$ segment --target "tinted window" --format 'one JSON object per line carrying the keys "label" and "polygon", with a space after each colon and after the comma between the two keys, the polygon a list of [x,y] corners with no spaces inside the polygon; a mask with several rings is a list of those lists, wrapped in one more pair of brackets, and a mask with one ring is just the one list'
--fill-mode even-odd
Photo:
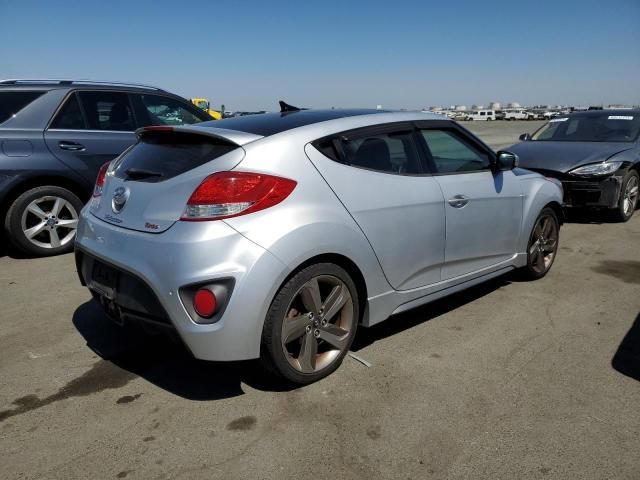
{"label": "tinted window", "polygon": [[140,181],[157,182],[168,179],[202,165],[235,149],[236,145],[228,143],[204,136],[174,132],[174,133],[163,132],[161,133],[148,133],[119,159],[114,173],[117,177]]}
{"label": "tinted window", "polygon": [[490,162],[487,154],[480,151],[465,141],[454,132],[445,130],[422,130],[421,132],[426,142],[436,169],[437,173],[445,173],[475,171],[489,168]]}
{"label": "tinted window", "polygon": [[393,133],[384,133],[360,136],[353,138],[344,138],[340,140],[346,163],[355,166],[385,172],[400,174],[416,174],[421,173],[419,158],[413,139],[412,131],[404,131]]}
{"label": "tinted window", "polygon": [[55,117],[50,128],[55,129],[86,129],[85,124],[80,107],[79,103],[75,94],[72,94],[67,100],[62,108]]}
{"label": "tinted window", "polygon": [[125,131],[131,131],[135,130],[134,118],[127,93],[105,92],[80,92],[79,95],[87,118],[88,128],[92,130]]}
{"label": "tinted window", "polygon": [[9,119],[46,92],[22,91],[16,91],[8,92],[4,92],[0,92],[0,123],[2,123]]}
{"label": "tinted window", "polygon": [[204,120],[212,120],[208,114],[202,114],[198,111],[198,115],[188,109],[182,104],[174,99],[157,95],[140,95],[141,100],[147,115],[149,125],[184,125],[198,123]]}

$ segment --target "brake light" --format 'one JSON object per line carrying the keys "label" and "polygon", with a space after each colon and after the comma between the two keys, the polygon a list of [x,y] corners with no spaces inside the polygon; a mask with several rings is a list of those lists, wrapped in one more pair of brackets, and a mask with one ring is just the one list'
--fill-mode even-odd
{"label": "brake light", "polygon": [[282,202],[294,189],[297,183],[289,179],[269,175],[254,173],[229,171],[217,173],[207,177],[191,195],[181,219],[185,221],[194,221],[213,220],[238,216],[254,212],[268,208]]}
{"label": "brake light", "polygon": [[107,171],[111,162],[107,162],[101,166],[100,170],[99,170],[94,189],[93,197],[101,197],[105,181]]}
{"label": "brake light", "polygon": [[193,305],[194,309],[198,315],[204,318],[208,318],[212,317],[215,313],[217,309],[217,299],[214,293],[210,290],[206,288],[200,288],[195,294],[193,298]]}

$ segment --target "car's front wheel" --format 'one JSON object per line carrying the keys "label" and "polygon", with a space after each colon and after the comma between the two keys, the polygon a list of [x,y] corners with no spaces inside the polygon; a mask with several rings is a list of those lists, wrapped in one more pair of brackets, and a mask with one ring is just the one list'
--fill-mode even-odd
{"label": "car's front wheel", "polygon": [[44,256],[55,255],[68,252],[72,250],[78,222],[78,216],[83,204],[77,196],[67,189],[55,186],[40,186],[28,190],[16,198],[7,212],[5,220],[5,229],[10,240],[21,252],[35,256]]}
{"label": "car's front wheel", "polygon": [[359,307],[357,290],[352,279],[344,269],[332,263],[321,263],[307,267],[296,274],[282,286],[272,303],[266,317],[263,329],[261,349],[261,362],[268,371],[295,384],[308,384],[327,376],[338,368],[349,349],[354,338],[359,317]]}
{"label": "car's front wheel", "polygon": [[639,196],[640,178],[639,173],[631,169],[623,179],[620,197],[618,205],[614,211],[615,219],[621,222],[626,222],[632,217],[635,210],[637,208]]}
{"label": "car's front wheel", "polygon": [[553,209],[549,207],[545,207],[540,213],[535,222],[529,238],[527,249],[527,265],[520,270],[525,278],[532,280],[540,279],[546,275],[550,269],[555,259],[559,242],[559,223],[558,218]]}

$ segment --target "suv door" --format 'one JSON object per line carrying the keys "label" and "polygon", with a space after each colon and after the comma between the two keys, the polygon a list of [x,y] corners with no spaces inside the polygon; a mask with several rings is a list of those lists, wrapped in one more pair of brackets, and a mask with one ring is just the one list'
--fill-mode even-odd
{"label": "suv door", "polygon": [[419,124],[420,137],[435,178],[441,189],[445,200],[446,224],[446,240],[445,259],[442,271],[442,279],[446,280],[497,265],[510,259],[516,254],[522,219],[523,199],[520,183],[512,171],[493,172],[490,167],[493,152],[454,124],[444,127],[441,122]]}
{"label": "suv door", "polygon": [[90,184],[94,183],[100,166],[116,157],[137,140],[134,133],[137,125],[128,93],[109,91],[80,91],[71,93],[64,102],[45,131],[45,140],[50,151],[65,164],[85,178]]}
{"label": "suv door", "polygon": [[305,150],[309,158],[347,209],[367,238],[376,254],[389,283],[397,290],[405,290],[429,285],[440,281],[440,271],[444,256],[445,229],[444,210],[444,199],[436,181],[431,175],[424,173],[415,141],[415,128],[409,124],[396,125],[390,127],[361,129],[343,133],[308,144]]}

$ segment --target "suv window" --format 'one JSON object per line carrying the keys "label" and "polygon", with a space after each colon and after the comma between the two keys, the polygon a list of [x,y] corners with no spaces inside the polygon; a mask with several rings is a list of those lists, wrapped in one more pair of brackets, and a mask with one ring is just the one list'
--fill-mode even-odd
{"label": "suv window", "polygon": [[86,116],[89,129],[94,130],[121,131],[131,131],[135,130],[135,124],[133,114],[127,93],[111,92],[79,92],[80,99]]}
{"label": "suv window", "polygon": [[51,124],[51,129],[71,129],[76,130],[81,129],[85,129],[86,127],[85,123],[76,94],[72,94],[67,100],[62,108],[58,113]]}
{"label": "suv window", "polygon": [[0,92],[0,124],[3,123],[15,115],[21,110],[45,93],[41,91],[8,91]]}
{"label": "suv window", "polygon": [[413,133],[409,130],[374,134],[353,137],[342,137],[340,141],[346,162],[351,165],[389,173],[402,174],[417,174],[422,173],[416,147],[413,138]]}
{"label": "suv window", "polygon": [[197,115],[180,102],[171,98],[158,95],[140,95],[141,101],[148,119],[147,125],[185,125],[197,123],[206,120],[213,120],[209,115],[203,112]]}
{"label": "suv window", "polygon": [[437,173],[446,173],[476,171],[489,168],[490,164],[488,154],[482,152],[466,142],[454,132],[446,130],[429,129],[420,131],[428,147]]}

